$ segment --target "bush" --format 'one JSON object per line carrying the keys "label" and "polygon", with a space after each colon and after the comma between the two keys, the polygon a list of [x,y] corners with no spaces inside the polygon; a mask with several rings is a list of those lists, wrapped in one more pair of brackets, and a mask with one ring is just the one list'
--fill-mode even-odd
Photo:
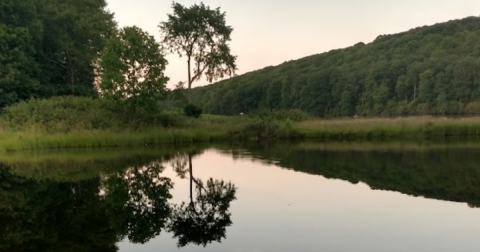
{"label": "bush", "polygon": [[192,104],[190,104],[184,107],[184,111],[185,115],[190,117],[199,118],[203,111],[201,110],[203,109],[199,107]]}
{"label": "bush", "polygon": [[28,101],[23,101],[5,108],[0,117],[0,126],[14,130],[30,130],[51,133],[65,133],[74,131],[89,130],[115,130],[130,129],[134,130],[160,126],[170,127],[179,125],[184,123],[180,119],[172,115],[161,113],[157,110],[145,111],[147,110],[137,110],[134,112],[129,106],[120,106],[108,99],[66,96],[67,97],[53,97],[49,99],[32,99]]}

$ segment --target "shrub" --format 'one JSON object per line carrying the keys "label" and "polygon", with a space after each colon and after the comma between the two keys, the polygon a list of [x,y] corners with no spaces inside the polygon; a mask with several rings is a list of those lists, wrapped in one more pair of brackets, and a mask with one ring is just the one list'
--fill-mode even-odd
{"label": "shrub", "polygon": [[176,126],[182,123],[173,116],[163,114],[156,110],[139,110],[133,111],[129,106],[120,106],[108,99],[66,96],[67,97],[53,97],[49,99],[32,99],[28,101],[23,101],[8,107],[4,108],[0,118],[0,126],[14,130],[30,130],[51,133],[64,133],[82,130],[102,130],[106,129],[113,130],[132,129],[134,130],[160,126]]}
{"label": "shrub", "polygon": [[184,107],[184,111],[185,115],[190,117],[199,118],[202,113],[202,108],[199,107],[192,104],[188,104],[188,105]]}

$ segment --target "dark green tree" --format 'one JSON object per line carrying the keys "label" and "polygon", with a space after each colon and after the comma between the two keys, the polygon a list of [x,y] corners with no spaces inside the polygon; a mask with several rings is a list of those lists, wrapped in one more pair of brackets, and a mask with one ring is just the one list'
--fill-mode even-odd
{"label": "dark green tree", "polygon": [[154,109],[156,102],[166,94],[166,83],[169,79],[164,74],[164,72],[167,62],[163,55],[162,49],[155,39],[146,32],[134,26],[121,29],[118,35],[111,38],[108,42],[100,60],[101,78],[100,89],[103,95],[116,101],[125,102],[136,110],[142,108],[149,110]]}
{"label": "dark green tree", "polygon": [[191,103],[191,89],[192,83],[199,80],[204,74],[209,82],[225,77],[233,75],[236,69],[236,57],[231,54],[228,43],[231,39],[232,28],[226,24],[225,13],[221,12],[219,8],[215,9],[211,9],[202,2],[199,5],[195,4],[190,7],[186,7],[178,3],[173,2],[172,6],[173,10],[173,14],[168,14],[168,21],[160,23],[159,27],[161,31],[163,42],[167,45],[171,52],[176,52],[180,57],[184,56],[187,58],[188,74],[187,84],[189,92],[188,97]]}
{"label": "dark green tree", "polygon": [[35,46],[39,39],[40,35],[41,24],[38,19],[35,7],[35,1],[29,0],[22,1],[8,0],[0,2],[0,103],[0,108],[25,99],[36,96],[39,88],[39,82],[36,78],[39,70],[39,65],[35,58]]}
{"label": "dark green tree", "polygon": [[94,87],[95,73],[95,64],[108,38],[116,28],[112,13],[107,12],[105,0],[24,0],[20,1],[4,0],[0,4],[0,107],[33,97],[46,98],[57,95],[81,95],[96,96],[96,91]]}
{"label": "dark green tree", "polygon": [[94,84],[95,76],[95,63],[104,47],[107,40],[114,32],[116,28],[116,24],[113,19],[113,14],[107,11],[107,5],[105,0],[37,0],[36,6],[42,26],[42,39],[36,43],[37,58],[42,70],[37,77],[41,83],[41,95],[45,97],[70,94],[79,95],[96,95]]}

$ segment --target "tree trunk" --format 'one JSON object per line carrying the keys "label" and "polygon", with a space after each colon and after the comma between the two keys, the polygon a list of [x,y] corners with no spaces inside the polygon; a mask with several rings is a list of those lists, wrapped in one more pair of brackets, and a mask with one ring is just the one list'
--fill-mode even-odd
{"label": "tree trunk", "polygon": [[75,81],[74,68],[72,60],[70,55],[66,49],[64,52],[66,57],[67,63],[67,68],[68,74],[70,78],[70,83],[72,95],[74,93]]}
{"label": "tree trunk", "polygon": [[188,56],[188,103],[191,104],[191,86],[192,82],[191,75],[191,58],[192,57]]}
{"label": "tree trunk", "polygon": [[192,155],[190,154],[188,154],[189,160],[189,165],[190,181],[190,199],[192,205],[193,203],[193,176],[192,159]]}

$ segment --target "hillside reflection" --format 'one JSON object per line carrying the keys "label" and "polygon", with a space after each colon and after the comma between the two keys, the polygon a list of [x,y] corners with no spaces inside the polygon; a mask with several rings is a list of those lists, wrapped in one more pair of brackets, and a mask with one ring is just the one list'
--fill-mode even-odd
{"label": "hillside reflection", "polygon": [[[190,245],[203,246],[224,241],[232,222],[231,203],[236,200],[237,190],[235,185],[218,177],[198,176],[202,173],[195,169],[195,158],[203,154],[204,147],[195,148],[158,150],[154,149],[116,150],[78,150],[74,152],[53,152],[34,154],[15,154],[0,158],[0,251],[118,251],[117,244],[122,241],[143,244],[167,233],[174,238],[179,247]],[[218,147],[215,151],[231,157],[231,162],[241,159],[251,160],[265,164],[332,179],[339,179],[355,183],[365,183],[375,190],[387,190],[409,195],[448,201],[463,202],[473,207],[480,207],[480,145],[457,146],[449,144],[438,146],[339,143],[335,144],[299,143],[295,144],[257,145],[237,147]],[[184,186],[184,202],[175,199],[172,192],[176,186],[174,182]],[[276,179],[274,169],[270,178]],[[230,164],[214,164],[219,167]]]}
{"label": "hillside reflection", "polygon": [[480,148],[479,144],[461,145],[438,145],[426,146],[414,144],[383,144],[379,145],[371,144],[357,144],[353,143],[329,144],[302,143],[297,145],[265,146],[249,146],[247,154],[238,151],[231,154],[237,158],[254,158],[269,163],[273,161],[280,167],[314,175],[320,175],[326,178],[345,180],[355,184],[361,182],[365,183],[375,190],[383,190],[394,191],[409,195],[448,201],[463,202],[472,207],[480,207]]}

